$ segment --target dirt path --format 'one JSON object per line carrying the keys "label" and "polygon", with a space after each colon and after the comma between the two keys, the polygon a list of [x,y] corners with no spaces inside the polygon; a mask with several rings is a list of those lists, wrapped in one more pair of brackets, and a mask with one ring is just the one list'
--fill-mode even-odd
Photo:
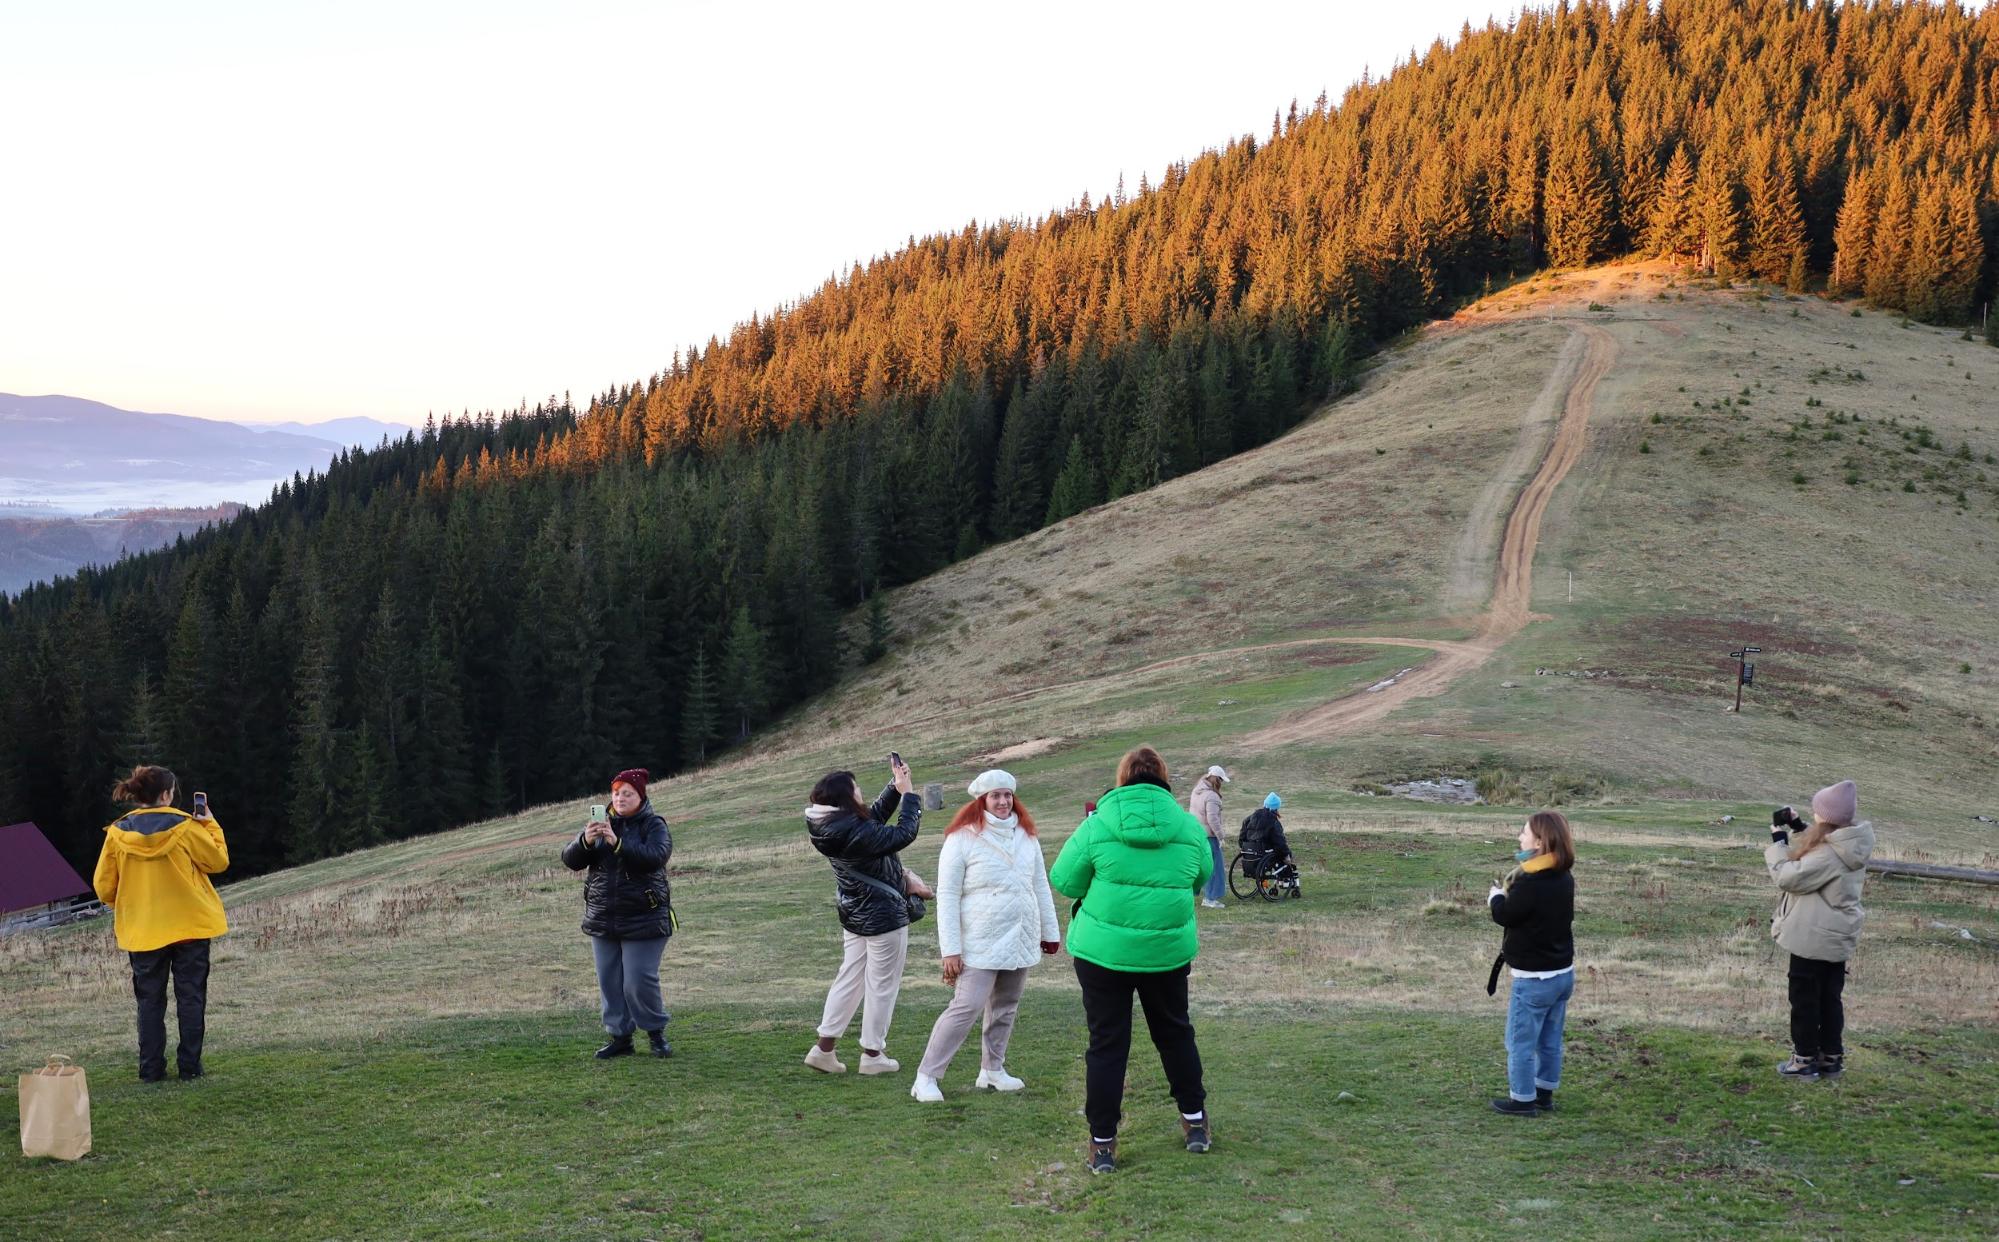
{"label": "dirt path", "polygon": [[1570,373],[1560,426],[1540,468],[1515,499],[1502,535],[1492,596],[1474,639],[1458,643],[1387,636],[1341,638],[1344,643],[1422,647],[1437,652],[1437,657],[1392,683],[1352,694],[1284,720],[1243,740],[1246,749],[1252,751],[1291,743],[1326,740],[1377,720],[1410,701],[1437,695],[1480,666],[1531,622],[1532,567],[1543,518],[1555,490],[1580,458],[1586,445],[1596,386],[1614,363],[1617,352],[1616,340],[1599,326],[1584,324],[1575,328],[1585,345],[1579,356],[1565,347],[1556,368]]}

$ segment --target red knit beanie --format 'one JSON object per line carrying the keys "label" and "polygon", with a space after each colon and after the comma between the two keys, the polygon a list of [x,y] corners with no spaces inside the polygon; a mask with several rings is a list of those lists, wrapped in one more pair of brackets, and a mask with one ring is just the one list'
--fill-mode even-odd
{"label": "red knit beanie", "polygon": [[631,786],[642,798],[646,797],[650,775],[648,770],[643,768],[635,768],[622,771],[612,778],[612,786],[622,783]]}

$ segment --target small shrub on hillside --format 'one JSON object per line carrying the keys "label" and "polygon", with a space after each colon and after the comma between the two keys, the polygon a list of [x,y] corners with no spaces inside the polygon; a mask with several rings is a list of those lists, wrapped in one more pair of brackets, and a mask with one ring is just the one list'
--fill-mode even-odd
{"label": "small shrub on hillside", "polygon": [[1652,452],[1648,439],[1641,439],[1638,449],[1639,454],[1649,454]]}
{"label": "small shrub on hillside", "polygon": [[1848,472],[1844,477],[1845,485],[1852,486],[1859,484],[1861,480],[1861,476],[1855,472]]}
{"label": "small shrub on hillside", "polygon": [[1650,417],[1649,422],[1654,425],[1659,425],[1663,423],[1663,415],[1655,411]]}
{"label": "small shrub on hillside", "polygon": [[1919,490],[1914,480],[1905,480],[1902,489],[1905,493],[1915,493]]}
{"label": "small shrub on hillside", "polygon": [[1973,671],[1972,666],[1969,662],[1961,662],[1959,668],[1960,674],[1969,674]]}
{"label": "small shrub on hillside", "polygon": [[1808,482],[1807,476],[1801,471],[1794,471],[1791,477],[1791,481],[1794,485],[1803,486]]}
{"label": "small shrub on hillside", "polygon": [[1860,308],[1856,307],[1850,311],[1850,316],[1856,318],[1862,317],[1862,312]]}

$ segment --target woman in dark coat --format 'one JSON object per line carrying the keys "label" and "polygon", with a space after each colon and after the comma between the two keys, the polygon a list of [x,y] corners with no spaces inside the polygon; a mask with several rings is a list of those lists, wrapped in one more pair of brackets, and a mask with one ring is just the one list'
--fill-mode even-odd
{"label": "woman in dark coat", "polygon": [[562,850],[562,862],[572,870],[589,870],[584,889],[585,915],[581,929],[591,937],[601,995],[602,1022],[611,1040],[594,1053],[603,1060],[634,1053],[634,1033],[644,1029],[654,1057],[672,1056],[663,1030],[670,1017],[664,1012],[658,967],[673,926],[667,865],[673,846],[667,823],[651,807],[645,795],[650,772],[642,768],[622,771],[612,780],[609,818],[593,821]]}
{"label": "woman in dark coat", "polygon": [[844,1073],[847,1067],[833,1053],[838,1038],[848,1027],[857,1008],[862,1009],[860,1074],[890,1074],[899,1070],[899,1062],[885,1055],[885,1040],[899,993],[908,944],[907,896],[932,897],[932,891],[900,861],[899,852],[916,840],[922,801],[912,794],[910,770],[897,758],[892,762],[893,782],[871,806],[861,802],[856,777],[849,771],[829,773],[813,788],[805,817],[812,846],[830,860],[836,880],[837,910],[843,933],[843,960],[826,1000],[816,1042],[804,1058],[805,1065],[824,1073]]}

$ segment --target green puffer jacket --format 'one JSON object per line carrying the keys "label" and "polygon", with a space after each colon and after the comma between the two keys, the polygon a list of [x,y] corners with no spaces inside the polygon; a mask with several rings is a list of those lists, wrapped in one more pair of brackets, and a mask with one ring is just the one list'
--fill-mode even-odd
{"label": "green puffer jacket", "polygon": [[1081,902],[1068,928],[1071,955],[1108,969],[1138,972],[1174,970],[1191,962],[1198,952],[1194,899],[1214,869],[1207,836],[1199,821],[1179,805],[1168,790],[1151,784],[1135,784],[1113,789],[1065,843],[1049,875],[1052,888]]}

